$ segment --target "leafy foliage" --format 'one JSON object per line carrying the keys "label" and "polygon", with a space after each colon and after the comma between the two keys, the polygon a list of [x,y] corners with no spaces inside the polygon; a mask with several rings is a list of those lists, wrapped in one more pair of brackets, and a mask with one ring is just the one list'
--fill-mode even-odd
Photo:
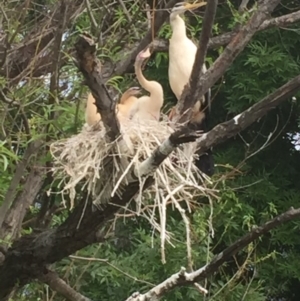
{"label": "leafy foliage", "polygon": [[[299,207],[300,152],[296,150],[292,139],[299,131],[300,104],[290,99],[287,103],[276,109],[241,134],[213,150],[218,172],[214,176],[214,183],[219,190],[218,197],[213,204],[213,211],[208,199],[199,199],[191,214],[193,269],[205,264],[216,254],[253,228],[292,206]],[[84,121],[84,101],[87,90],[82,84],[82,79],[72,61],[70,51],[79,33],[88,31],[98,38],[98,56],[104,63],[118,62],[144,34],[147,20],[140,2],[126,1],[126,7],[133,20],[129,20],[128,15],[121,6],[107,2],[108,6],[102,9],[97,1],[91,1],[93,15],[100,27],[94,27],[88,9],[81,12],[70,28],[66,28],[62,45],[66,61],[59,71],[59,78],[56,89],[50,91],[49,87],[51,79],[49,72],[38,78],[29,73],[21,80],[14,82],[11,78],[0,77],[1,88],[9,86],[8,97],[19,105],[1,102],[0,111],[1,123],[0,140],[0,204],[2,203],[18,162],[29,143],[42,137],[47,137],[47,146],[51,141],[71,136],[79,131]],[[112,225],[106,241],[85,248],[74,255],[89,258],[90,261],[73,258],[66,258],[52,267],[69,285],[93,300],[124,300],[135,291],[146,291],[179,270],[181,266],[188,266],[186,246],[186,229],[178,213],[170,209],[167,225],[173,235],[172,245],[166,245],[167,264],[161,263],[159,234],[151,229],[148,222],[137,216],[117,219]],[[185,287],[174,291],[165,296],[163,300],[197,300],[260,301],[273,297],[285,297],[290,301],[297,290],[300,280],[300,254],[299,221],[294,221],[279,228],[249,246],[224,265],[218,274],[207,280],[208,296],[204,298],[194,287]],[[210,122],[210,128],[241,112],[300,73],[299,54],[299,29],[274,28],[258,33],[226,73],[224,78],[213,88],[213,101]],[[11,20],[4,29],[17,44],[43,16],[47,6],[58,5],[58,1],[34,1],[21,24],[12,11],[13,3],[9,3],[5,8]],[[39,209],[45,201],[50,201],[55,208],[49,227],[55,227],[64,221],[70,212],[62,206],[62,196],[40,193],[23,223],[23,234],[36,227],[33,221],[38,219]],[[167,53],[156,53],[146,66],[145,75],[163,84],[166,104],[165,111],[175,104],[175,98],[170,89],[167,76],[168,58]],[[214,27],[214,34],[221,34],[230,30],[238,24],[244,24],[250,16],[248,12],[241,16],[236,9],[238,3],[228,1],[218,9],[217,22]],[[50,300],[64,300],[44,284],[34,282],[22,288],[12,300],[46,300],[50,295]],[[118,92],[137,83],[132,73],[109,79],[108,86]],[[200,13],[188,15],[188,35],[197,40],[203,23]],[[209,51],[206,61],[211,64],[222,49]],[[170,25],[163,25],[159,37],[170,38]],[[49,154],[40,153],[39,160],[51,164]],[[51,178],[43,187],[45,191],[49,191]],[[59,183],[54,181],[51,188],[54,193]],[[286,7],[282,6],[276,13],[286,13]],[[26,133],[26,122],[24,115],[28,121],[30,133]],[[20,24],[19,35],[13,36]]]}

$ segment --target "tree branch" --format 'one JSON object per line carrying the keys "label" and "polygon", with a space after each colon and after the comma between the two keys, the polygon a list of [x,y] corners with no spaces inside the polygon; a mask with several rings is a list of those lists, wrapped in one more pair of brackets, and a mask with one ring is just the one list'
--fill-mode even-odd
{"label": "tree branch", "polygon": [[17,165],[15,173],[12,179],[9,187],[5,195],[4,201],[2,203],[0,209],[0,238],[3,238],[2,228],[2,224],[4,221],[11,205],[13,202],[17,192],[17,189],[26,169],[33,155],[35,155],[39,149],[41,147],[42,143],[41,141],[37,141],[30,143],[25,152],[22,159]]}
{"label": "tree branch", "polygon": [[[138,46],[134,49],[132,51],[127,58],[127,59],[118,64],[114,72],[114,75],[124,75],[122,74],[129,72],[132,68],[133,70],[133,65],[136,57],[138,53],[144,49],[151,43],[152,39],[152,34],[156,35],[161,27],[169,16],[169,12],[166,10],[160,10],[162,11],[152,12],[155,13],[155,20],[153,25],[153,29],[150,28],[146,34],[146,35],[141,41]],[[177,2],[180,2],[180,0],[170,0],[165,7],[165,9],[169,9],[173,7]]]}
{"label": "tree branch", "polygon": [[101,65],[100,61],[96,58],[96,46],[93,40],[86,33],[85,35],[81,35],[75,45],[77,53],[78,63],[78,67],[84,76],[89,87],[95,99],[95,104],[100,114],[105,127],[107,132],[107,135],[112,142],[120,135],[119,123],[116,117],[116,109],[115,111],[116,104],[113,100],[108,91],[103,81],[101,71]]}
{"label": "tree branch", "polygon": [[300,217],[300,208],[296,209],[292,208],[284,213],[267,222],[263,225],[255,228],[251,231],[235,242],[213,258],[212,261],[203,267],[191,273],[186,273],[185,267],[180,271],[164,281],[144,294],[135,293],[125,301],[152,301],[157,300],[173,289],[177,287],[190,284],[191,285],[198,281],[206,279],[218,270],[224,262],[228,260],[238,252],[256,239],[284,223]]}
{"label": "tree branch", "polygon": [[182,128],[171,134],[169,138],[164,141],[161,145],[159,145],[152,155],[141,164],[137,173],[141,177],[148,176],[153,173],[166,158],[175,150],[178,145],[190,142],[193,142],[200,136],[196,133],[191,131],[191,129],[187,126],[182,127]]}
{"label": "tree branch", "polygon": [[[270,28],[277,27],[285,27],[300,21],[300,10],[289,14],[285,15],[267,20],[264,21],[259,27],[257,31],[262,31]],[[237,35],[237,31],[231,31],[212,38],[209,41],[208,45],[208,49],[217,48],[226,45]],[[153,51],[168,52],[169,40],[163,39],[155,39],[153,43]]]}
{"label": "tree branch", "polygon": [[[30,172],[26,179],[23,189],[18,195],[14,201],[13,204],[6,214],[1,230],[1,237],[9,237],[12,242],[17,237],[21,229],[23,220],[29,207],[33,204],[43,184],[44,177],[46,173],[46,169],[41,166],[32,167]],[[3,246],[5,250],[8,246]]]}
{"label": "tree branch", "polygon": [[214,63],[212,67],[204,74],[201,77],[195,91],[192,91],[196,97],[183,102],[181,100],[176,106],[176,117],[174,118],[174,122],[178,122],[180,123],[185,121],[187,115],[183,115],[184,112],[195,104],[195,99],[200,99],[217,81],[224,74],[227,69],[233,62],[242,50],[246,47],[247,43],[251,40],[252,36],[256,33],[259,27],[262,23],[268,16],[278,4],[281,0],[260,0],[257,10],[250,19],[245,26],[242,27],[238,33],[228,45],[224,51]]}
{"label": "tree branch", "polygon": [[48,270],[42,274],[39,278],[40,281],[47,284],[53,290],[57,292],[67,299],[67,300],[74,301],[90,301],[92,300],[82,295],[75,290],[71,287],[53,271]]}
{"label": "tree branch", "polygon": [[198,143],[199,155],[203,153],[212,147],[221,143],[227,140],[240,132],[245,129],[257,120],[264,116],[268,112],[273,109],[284,101],[296,94],[300,89],[300,76],[297,76],[271,94],[267,96],[257,103],[228,121],[220,124],[216,126],[211,130],[201,136]]}
{"label": "tree branch", "polygon": [[[5,260],[0,268],[0,300],[7,298],[17,282],[23,285],[27,283],[32,279],[41,277],[46,264],[50,264],[62,259],[80,249],[95,242],[99,242],[99,236],[97,236],[97,230],[105,225],[109,219],[111,219],[121,206],[126,205],[140,190],[140,185],[138,180],[127,185],[120,196],[114,195],[109,201],[102,211],[92,211],[92,201],[86,194],[82,200],[65,222],[57,228],[48,230],[41,233],[34,233],[30,235],[24,235],[19,240],[15,241],[12,247],[6,253]],[[198,136],[190,132],[188,128],[184,128],[172,134],[162,145],[171,145],[164,154],[164,148],[159,147],[150,158],[145,161],[143,171],[146,176],[155,170],[159,165],[174,149],[177,145],[194,141]],[[143,192],[154,183],[151,176],[148,176],[142,188]],[[144,167],[148,165],[149,171]]]}
{"label": "tree branch", "polygon": [[[13,46],[9,45],[12,50],[10,54],[7,57],[3,70],[0,71],[0,75],[9,78],[16,78],[30,66],[33,77],[36,76],[35,70],[40,68],[40,61],[39,59],[32,62],[32,59],[42,52],[45,48],[52,40],[58,27],[63,19],[64,16],[61,15],[61,11],[56,9],[58,3],[54,3],[52,10],[53,14],[49,20],[49,14],[46,15],[44,19],[41,20],[21,42]],[[79,0],[65,0],[65,4],[68,8],[66,17],[67,23],[69,26],[70,21],[84,9],[83,1]],[[46,61],[52,62],[53,58]]]}

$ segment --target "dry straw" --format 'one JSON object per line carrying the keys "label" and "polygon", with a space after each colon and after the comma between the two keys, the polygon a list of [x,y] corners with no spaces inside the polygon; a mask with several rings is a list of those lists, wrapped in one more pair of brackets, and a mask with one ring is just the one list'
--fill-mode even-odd
{"label": "dry straw", "polygon": [[[151,156],[153,152],[173,131],[165,121],[148,121],[143,124],[129,121],[122,127],[123,138],[111,143],[106,140],[104,127],[101,122],[93,127],[85,125],[80,133],[70,138],[54,142],[50,148],[54,161],[53,170],[56,178],[60,178],[62,186],[61,193],[69,195],[73,207],[76,194],[76,188],[82,190],[86,188],[92,197],[95,205],[99,207],[108,202],[111,196],[121,193],[125,185],[137,177],[142,184],[144,179],[139,176],[139,167],[141,162]],[[187,237],[187,245],[190,246],[189,231],[189,222],[181,203],[185,203],[184,207],[190,212],[193,199],[200,196],[210,196],[214,193],[204,185],[210,180],[193,164],[195,143],[190,143],[177,148],[159,167],[153,174],[154,184],[145,192],[140,191],[135,198],[135,214],[143,216],[149,220],[155,229],[159,231],[161,235],[162,262],[165,262],[164,248],[165,240],[169,241],[170,235],[167,234],[166,213],[167,204],[171,204],[179,210],[186,225]],[[158,210],[159,214],[159,221],[154,213]],[[187,257],[191,257],[190,250]]]}

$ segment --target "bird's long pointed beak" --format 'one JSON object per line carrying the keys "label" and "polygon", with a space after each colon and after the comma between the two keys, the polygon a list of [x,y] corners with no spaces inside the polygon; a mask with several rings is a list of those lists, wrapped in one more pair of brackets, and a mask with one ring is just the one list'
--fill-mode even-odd
{"label": "bird's long pointed beak", "polygon": [[193,3],[183,2],[183,5],[186,10],[193,10],[206,5],[208,3],[206,2]]}
{"label": "bird's long pointed beak", "polygon": [[147,47],[147,48],[140,52],[138,55],[139,58],[144,59],[149,58],[151,56],[150,47]]}

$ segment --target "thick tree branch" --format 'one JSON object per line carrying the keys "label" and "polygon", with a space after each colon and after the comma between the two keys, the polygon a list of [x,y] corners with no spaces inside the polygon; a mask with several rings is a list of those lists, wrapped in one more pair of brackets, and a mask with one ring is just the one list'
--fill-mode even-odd
{"label": "thick tree branch", "polygon": [[175,150],[177,146],[184,143],[193,142],[200,136],[195,133],[191,131],[188,126],[185,126],[170,135],[170,137],[161,144],[157,148],[150,157],[143,162],[140,166],[138,172],[137,171],[138,176],[143,177],[148,176],[153,173],[166,158]]}
{"label": "thick tree branch", "polygon": [[[300,10],[289,14],[285,15],[267,20],[264,21],[259,27],[257,31],[262,31],[270,28],[277,27],[285,27],[300,21]],[[209,39],[208,48],[211,49],[217,48],[226,45],[237,35],[237,31],[231,31]],[[168,52],[169,41],[165,39],[155,39],[153,43],[153,51]]]}
{"label": "thick tree branch", "polygon": [[[21,237],[21,239],[14,242],[13,246],[7,252],[2,266],[0,266],[0,300],[7,298],[18,281],[22,286],[32,279],[41,277],[41,276],[46,265],[58,261],[80,249],[95,242],[99,242],[100,238],[97,235],[97,230],[105,225],[114,215],[119,210],[120,206],[124,206],[140,191],[139,180],[126,186],[121,196],[116,195],[111,198],[109,202],[102,211],[92,211],[92,200],[85,195],[82,200],[69,217],[62,225],[55,229],[48,230],[43,232]],[[156,169],[159,165],[174,149],[177,145],[194,141],[198,136],[189,132],[189,129],[182,128],[182,129],[172,134],[163,145],[171,145],[164,154],[159,151],[165,152],[163,148],[158,147],[146,165],[149,169],[143,168],[144,175],[148,175]],[[142,188],[143,191],[153,184],[152,176],[148,176]]]}
{"label": "thick tree branch", "polygon": [[39,279],[42,282],[48,284],[50,288],[54,291],[58,292],[60,294],[68,300],[73,301],[90,301],[92,300],[82,295],[75,290],[71,287],[53,271],[48,270],[42,274]]}
{"label": "thick tree branch", "polygon": [[185,121],[190,119],[191,114],[192,110],[187,110],[192,107],[199,99],[198,92],[202,86],[199,87],[201,84],[199,80],[203,74],[202,67],[205,61],[209,39],[211,35],[216,13],[218,2],[218,0],[210,0],[207,4],[204,17],[203,26],[199,40],[198,49],[196,54],[194,63],[190,78],[190,85],[186,85],[180,98],[178,106],[182,106],[181,113],[185,112],[182,117],[179,121],[181,123]]}
{"label": "thick tree branch", "polygon": [[116,104],[113,100],[108,91],[104,83],[101,72],[101,65],[100,61],[96,58],[96,46],[93,40],[89,36],[85,35],[81,35],[75,45],[77,53],[78,63],[78,67],[84,76],[89,87],[95,99],[95,103],[100,114],[110,140],[113,141],[120,135],[119,125],[118,121],[116,117],[116,109],[115,111]]}
{"label": "thick tree branch", "polygon": [[23,189],[19,194],[14,201],[12,206],[8,212],[2,226],[1,233],[2,237],[9,237],[12,241],[17,238],[22,226],[22,222],[28,209],[34,202],[43,184],[44,177],[46,173],[45,167],[40,166],[33,166],[30,172],[26,179]]}
{"label": "thick tree branch", "polygon": [[239,54],[246,46],[253,36],[257,31],[259,27],[263,22],[269,15],[278,4],[281,0],[260,0],[257,10],[250,19],[245,26],[242,27],[238,33],[228,45],[224,51],[214,63],[212,67],[204,74],[201,77],[195,91],[192,91],[196,97],[192,99],[188,99],[183,101],[179,101],[175,108],[176,108],[176,112],[177,118],[175,116],[174,121],[181,123],[187,120],[188,115],[184,114],[185,110],[191,107],[195,104],[195,100],[199,99],[207,92],[209,88],[213,86],[217,81],[223,75],[227,69],[233,62]]}
{"label": "thick tree branch", "polygon": [[41,141],[37,141],[30,143],[25,152],[22,159],[18,164],[14,175],[12,179],[9,187],[7,191],[3,202],[0,208],[0,238],[3,238],[2,228],[2,224],[4,221],[6,217],[7,213],[15,198],[17,193],[17,189],[27,167],[33,155],[35,155],[39,149],[41,147],[42,143]]}
{"label": "thick tree branch", "polygon": [[188,284],[192,285],[197,281],[203,280],[215,273],[221,266],[221,265],[249,244],[261,236],[284,223],[300,217],[300,208],[296,209],[292,208],[291,209],[269,221],[261,226],[253,228],[253,230],[239,239],[220,253],[214,257],[210,263],[192,273],[186,273],[185,268],[182,268],[181,271],[173,275],[146,293],[143,294],[135,293],[125,301],[153,301],[158,300],[168,292],[179,286],[188,285]]}
{"label": "thick tree branch", "polygon": [[227,140],[240,132],[265,115],[281,103],[296,94],[300,89],[300,76],[297,76],[271,94],[267,96],[260,101],[232,119],[226,122],[220,124],[216,126],[211,130],[203,135],[199,140],[198,146],[200,155],[212,147],[221,143]]}

